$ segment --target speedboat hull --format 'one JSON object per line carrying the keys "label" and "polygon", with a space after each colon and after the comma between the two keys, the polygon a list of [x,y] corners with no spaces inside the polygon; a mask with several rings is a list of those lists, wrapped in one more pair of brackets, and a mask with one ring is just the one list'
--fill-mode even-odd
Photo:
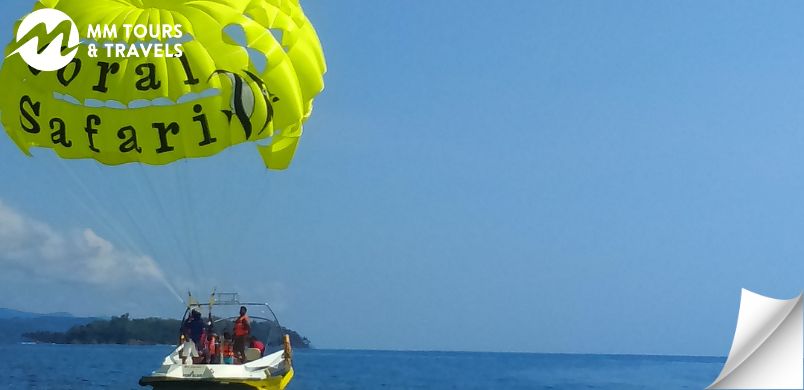
{"label": "speedboat hull", "polygon": [[167,357],[162,366],[150,375],[142,377],[138,383],[142,386],[151,386],[154,390],[187,389],[232,389],[255,390],[281,390],[285,388],[292,378],[294,373],[290,360],[285,358],[287,352],[279,351],[254,361],[243,364],[183,364],[178,354],[182,347],[180,346]]}
{"label": "speedboat hull", "polygon": [[[212,390],[284,390],[294,375],[294,371],[291,367],[284,375],[268,377],[263,379],[212,378],[176,377],[168,377],[161,375],[153,375],[142,378],[139,383],[142,386],[151,386],[155,390],[181,390],[185,389]],[[188,368],[197,368],[200,366],[184,366]]]}

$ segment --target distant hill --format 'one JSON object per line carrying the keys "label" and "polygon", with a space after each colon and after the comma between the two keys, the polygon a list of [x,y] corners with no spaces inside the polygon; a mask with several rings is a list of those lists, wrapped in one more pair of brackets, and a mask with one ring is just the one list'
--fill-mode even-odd
{"label": "distant hill", "polygon": [[[143,319],[133,319],[127,314],[109,319],[99,319],[74,326],[65,331],[32,331],[24,333],[24,337],[36,342],[62,344],[121,344],[136,345],[173,344],[177,342],[181,321],[176,319],[147,318]],[[271,345],[282,345],[282,335],[286,334],[290,336],[291,345],[295,348],[310,348],[310,341],[296,332],[284,327],[278,328],[276,323],[271,321],[252,322],[251,334]],[[215,324],[217,332],[231,331],[233,325],[231,321],[222,321]]]}
{"label": "distant hill", "polygon": [[28,318],[51,317],[55,317],[74,318],[74,316],[69,313],[64,312],[52,313],[48,313],[44,314],[27,312],[16,310],[4,308],[0,308],[0,319],[21,318]]}
{"label": "distant hill", "polygon": [[63,332],[75,326],[83,325],[92,322],[98,318],[85,318],[75,317],[68,313],[49,313],[45,314],[26,312],[12,309],[0,308],[0,334],[3,335],[0,339],[0,344],[5,344],[16,343],[29,340],[22,335],[31,332]]}

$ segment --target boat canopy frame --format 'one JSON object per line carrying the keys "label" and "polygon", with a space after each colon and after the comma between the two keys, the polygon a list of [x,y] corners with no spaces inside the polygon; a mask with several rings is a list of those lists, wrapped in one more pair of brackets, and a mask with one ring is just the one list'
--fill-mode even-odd
{"label": "boat canopy frame", "polygon": [[260,316],[255,316],[249,315],[249,318],[273,323],[280,334],[280,339],[284,332],[282,326],[273,310],[269,304],[265,302],[241,302],[238,293],[217,293],[213,292],[210,296],[209,302],[204,303],[196,302],[190,293],[189,296],[189,302],[182,317],[181,323],[179,331],[180,335],[187,320],[191,312],[195,310],[203,314],[201,309],[206,309],[209,321],[208,325],[213,325],[222,322],[239,318],[235,316],[220,317],[213,320],[212,317],[213,308],[217,306],[226,307],[236,307],[240,306],[248,308],[251,307],[258,307],[264,309],[268,309],[266,313],[270,313],[271,318]]}

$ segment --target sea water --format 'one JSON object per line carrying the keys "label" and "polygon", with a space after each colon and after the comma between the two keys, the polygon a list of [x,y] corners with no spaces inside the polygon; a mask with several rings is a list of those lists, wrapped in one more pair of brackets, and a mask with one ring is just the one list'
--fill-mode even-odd
{"label": "sea water", "polygon": [[[287,389],[294,390],[317,389],[613,389],[703,389],[718,375],[725,358],[652,356],[441,352],[351,351],[329,350],[296,350],[294,356],[295,377]],[[171,346],[8,345],[0,346],[1,366],[0,389],[140,389],[137,383],[140,377],[156,368],[171,350]]]}

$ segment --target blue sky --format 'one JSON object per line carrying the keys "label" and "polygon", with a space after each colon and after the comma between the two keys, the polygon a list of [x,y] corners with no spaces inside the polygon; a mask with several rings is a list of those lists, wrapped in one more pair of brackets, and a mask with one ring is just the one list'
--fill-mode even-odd
{"label": "blue sky", "polygon": [[[320,34],[329,66],[325,91],[319,98],[292,168],[282,172],[265,172],[254,149],[246,144],[214,158],[156,170],[137,168],[101,169],[88,162],[59,162],[46,150],[26,159],[5,136],[0,138],[0,216],[19,222],[16,232],[53,241],[78,239],[87,244],[86,228],[115,248],[111,252],[123,269],[149,256],[178,290],[219,288],[273,301],[283,322],[309,336],[318,347],[356,348],[725,355],[730,345],[742,287],[785,299],[800,293],[804,253],[804,78],[802,4],[793,2],[634,2],[512,1],[493,6],[486,2],[305,1],[301,3]],[[8,266],[0,291],[13,308],[93,314],[177,315],[182,309],[175,297],[147,277],[150,271],[107,273],[86,283],[82,274],[68,277],[70,256]],[[13,19],[29,11],[30,1],[13,0],[0,20],[0,28],[10,41]],[[71,257],[86,254],[89,248],[71,246]]]}

